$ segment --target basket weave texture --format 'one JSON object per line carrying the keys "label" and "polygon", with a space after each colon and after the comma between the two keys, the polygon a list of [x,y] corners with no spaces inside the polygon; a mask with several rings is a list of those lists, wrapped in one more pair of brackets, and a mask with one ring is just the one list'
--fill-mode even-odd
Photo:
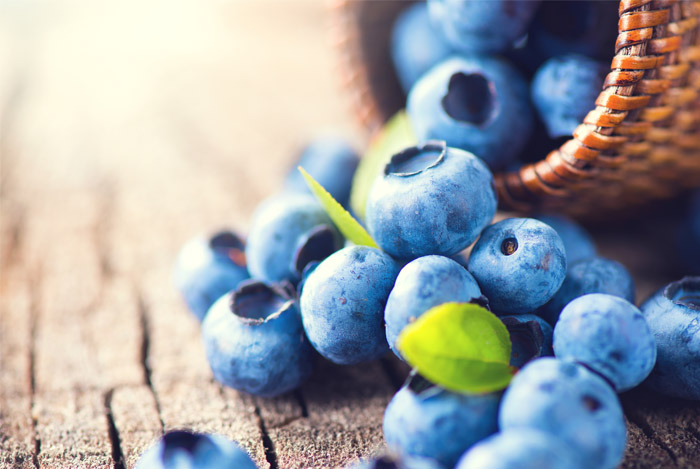
{"label": "basket weave texture", "polygon": [[[622,0],[619,4],[618,34],[609,73],[593,108],[574,132],[572,138],[537,162],[525,165],[515,172],[495,173],[500,209],[521,211],[552,210],[583,216],[615,213],[652,200],[671,197],[682,191],[700,186],[700,1],[680,0]],[[392,115],[404,106],[404,98],[394,72],[390,56],[390,37],[394,19],[411,2],[336,0],[333,4],[333,33],[343,70],[344,84],[352,99],[357,116],[363,125],[373,133]]]}

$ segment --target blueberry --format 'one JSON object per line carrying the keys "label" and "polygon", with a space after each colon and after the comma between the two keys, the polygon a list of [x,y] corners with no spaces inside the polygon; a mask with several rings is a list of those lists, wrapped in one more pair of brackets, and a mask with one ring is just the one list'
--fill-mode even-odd
{"label": "blueberry", "polygon": [[500,394],[468,395],[453,393],[431,384],[418,375],[413,375],[391,400],[384,414],[383,429],[386,442],[391,450],[412,456],[433,458],[447,467],[453,467],[461,455],[474,444],[497,430],[497,414]]}
{"label": "blueberry", "polygon": [[248,469],[256,469],[256,465],[245,451],[239,445],[220,435],[194,433],[187,431],[181,430],[166,432],[156,444],[144,452],[135,467],[139,469],[221,469],[227,468]]}
{"label": "blueberry", "polygon": [[617,296],[623,298],[629,302],[634,304],[635,296],[635,288],[634,281],[625,267],[616,261],[600,257],[591,257],[570,264],[562,286],[548,303],[539,308],[537,313],[547,320],[551,324],[555,324],[563,308],[574,299],[590,293],[603,293]]}
{"label": "blueberry", "polygon": [[254,278],[270,282],[279,282],[285,280],[296,282],[300,280],[303,269],[308,262],[323,259],[342,246],[342,238],[325,211],[312,195],[283,193],[265,200],[255,211],[245,252],[247,257],[249,270]]}
{"label": "blueberry", "polygon": [[304,328],[313,347],[324,357],[338,364],[353,364],[379,358],[389,350],[384,329],[384,309],[387,299],[400,268],[393,259],[380,250],[362,246],[351,246],[336,252],[320,263],[308,276],[301,295],[301,309]]}
{"label": "blueberry", "polygon": [[700,277],[686,277],[681,280],[670,284],[653,295],[640,308],[654,336],[658,350],[656,365],[644,385],[663,394],[687,399],[700,400]]}
{"label": "blueberry", "polygon": [[501,321],[505,324],[510,336],[512,347],[510,364],[518,368],[522,368],[527,362],[540,357],[553,355],[552,344],[552,336],[553,332],[552,328],[544,319],[532,314],[521,314],[519,315],[505,316],[501,317]]}
{"label": "blueberry", "polygon": [[275,396],[291,390],[302,384],[311,372],[313,351],[305,337],[297,304],[284,289],[257,281],[251,281],[243,284],[230,295],[223,296],[211,308],[202,325],[202,333],[207,359],[216,379],[220,382],[235,389],[262,396]]}
{"label": "blueberry", "polygon": [[472,275],[463,267],[453,260],[442,256],[432,255],[415,259],[404,266],[399,273],[394,286],[388,298],[385,311],[386,331],[386,338],[392,350],[400,358],[400,354],[396,346],[396,341],[401,331],[405,326],[414,321],[426,311],[433,307],[446,302],[468,302],[481,299],[481,292]]}
{"label": "blueberry", "polygon": [[466,453],[460,459],[455,469],[573,469],[583,467],[572,451],[554,435],[542,432],[529,428],[514,428],[493,435],[476,444]]}
{"label": "blueberry", "polygon": [[377,178],[370,191],[367,204],[366,219],[369,232],[384,251],[397,258],[410,259],[432,254],[448,256],[458,253],[471,244],[495,214],[497,201],[491,173],[483,163],[471,154],[461,150],[447,147],[443,142],[429,142],[422,145],[409,148],[393,156],[385,168],[383,177]]}
{"label": "blueberry", "polygon": [[605,76],[610,69],[606,65],[581,55],[567,55],[550,59],[541,66],[536,73],[531,85],[531,95],[533,103],[546,127],[550,138],[570,137],[575,130],[589,112],[595,108],[595,102],[602,89]]}
{"label": "blueberry", "polygon": [[353,148],[344,140],[337,137],[327,136],[313,141],[304,148],[297,162],[287,175],[284,184],[284,189],[304,193],[310,193],[309,189],[297,167],[301,166],[332,195],[334,199],[344,206],[348,203],[353,177],[359,162],[359,157]]}
{"label": "blueberry", "polygon": [[555,230],[544,223],[531,218],[512,218],[501,221],[486,228],[472,250],[469,262],[469,269],[476,279],[482,291],[488,299],[492,309],[498,313],[507,314],[516,314],[529,312],[547,302],[561,286],[566,273],[566,257],[563,243]]}
{"label": "blueberry", "polygon": [[498,170],[506,166],[521,152],[534,127],[534,116],[529,101],[527,83],[517,70],[504,60],[496,57],[472,56],[451,58],[433,68],[418,80],[408,95],[407,112],[411,123],[419,141],[432,140],[444,140],[448,146],[463,149],[473,153],[487,163],[492,170]]}
{"label": "blueberry", "polygon": [[452,45],[461,51],[470,53],[501,52],[512,46],[515,41],[525,34],[539,4],[538,0],[525,1],[505,0],[428,0],[429,12],[435,23],[441,26]]}
{"label": "blueberry", "polygon": [[192,239],[185,244],[178,255],[174,268],[173,277],[176,287],[181,293],[188,307],[201,322],[208,310],[217,299],[229,291],[236,288],[239,283],[249,278],[244,251],[244,243],[237,235],[229,231],[222,231],[210,237],[199,237]]}
{"label": "blueberry", "polygon": [[555,229],[561,238],[565,248],[567,260],[567,264],[570,265],[579,260],[595,256],[596,254],[596,248],[592,237],[583,227],[570,218],[561,215],[547,214],[542,214],[535,217]]}
{"label": "blueberry", "polygon": [[622,460],[626,443],[626,428],[622,409],[616,394],[603,379],[583,366],[572,362],[566,362],[553,358],[541,358],[526,365],[513,379],[502,400],[499,415],[499,428],[504,432],[519,428],[539,430],[559,438],[575,452],[578,460],[587,463],[587,467],[604,469],[616,467]]}
{"label": "blueberry", "polygon": [[446,58],[452,53],[452,49],[445,38],[441,29],[434,26],[430,20],[426,3],[416,3],[403,10],[394,24],[391,39],[391,55],[398,78],[403,90],[407,93],[420,76],[432,67]]}
{"label": "blueberry", "polygon": [[628,301],[613,295],[595,293],[585,295],[575,299],[564,308],[554,328],[554,350],[557,358],[576,361],[585,365],[610,381],[618,392],[626,391],[636,386],[646,378],[654,366],[657,352],[653,334],[638,308]]}
{"label": "blueberry", "polygon": [[614,47],[618,32],[618,23],[619,15],[618,10],[619,2],[581,0],[583,1],[544,1],[534,18],[528,36],[528,44],[534,52],[535,61],[543,61],[552,57],[573,53],[586,55],[595,59],[607,61],[611,60],[615,52]]}
{"label": "blueberry", "polygon": [[445,469],[443,466],[433,459],[419,457],[391,455],[382,456],[364,460],[350,466],[348,469]]}

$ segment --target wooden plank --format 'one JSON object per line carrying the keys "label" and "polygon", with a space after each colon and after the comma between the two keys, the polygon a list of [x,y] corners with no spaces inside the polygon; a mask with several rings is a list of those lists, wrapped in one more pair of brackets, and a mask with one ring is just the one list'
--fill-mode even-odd
{"label": "wooden plank", "polygon": [[111,439],[119,441],[119,451],[126,467],[130,468],[134,466],[143,452],[153,444],[160,435],[161,431],[161,421],[155,403],[152,391],[146,384],[136,386],[122,386],[114,390],[111,396],[109,409],[114,423],[114,430],[119,434]]}
{"label": "wooden plank", "polygon": [[64,192],[60,197],[47,190],[45,197],[36,197],[31,200],[33,216],[29,221],[25,241],[25,255],[29,262],[41,265],[41,279],[34,288],[38,303],[34,368],[36,388],[33,411],[36,421],[37,438],[41,444],[38,459],[41,467],[60,467],[67,460],[74,461],[74,467],[97,467],[111,464],[111,448],[104,408],[104,392],[100,385],[102,373],[95,358],[94,348],[87,324],[99,301],[103,286],[98,256],[93,239],[93,227],[99,213],[95,199],[79,191],[71,193]]}
{"label": "wooden plank", "polygon": [[[203,226],[220,216],[220,211],[231,205],[231,198],[211,184],[211,175],[198,182],[207,186],[207,197],[216,209],[192,210],[188,203],[163,206],[164,215],[160,223],[154,224],[140,217],[151,218],[151,214],[140,209],[144,200],[198,200],[197,195],[206,190],[196,184],[186,188],[172,186],[170,181],[183,175],[172,174],[183,170],[178,164],[163,168],[163,179],[119,194],[115,214],[117,238],[122,241],[116,252],[114,269],[130,278],[137,287],[138,302],[142,317],[146,348],[143,360],[147,368],[148,382],[153,391],[165,430],[182,429],[223,434],[244,446],[261,467],[267,467],[261,422],[257,414],[255,401],[224,390],[213,380],[201,343],[199,323],[187,309],[171,281],[172,266],[183,241],[197,233]],[[140,229],[148,231],[148,236],[138,236],[138,241],[125,242]],[[184,159],[183,166],[189,169],[195,163]],[[193,226],[198,227],[196,232],[191,231]]]}
{"label": "wooden plank", "polygon": [[[395,390],[378,361],[352,366],[338,366],[324,360],[318,360],[314,374],[301,390],[306,410],[304,417],[296,419],[284,425],[268,429],[275,451],[279,467],[294,468],[343,467],[361,457],[379,452],[384,444],[381,428],[384,410]],[[274,418],[264,413],[263,417],[267,422]]]}
{"label": "wooden plank", "polygon": [[[32,311],[29,282],[24,274],[15,269],[10,270],[4,262],[0,284],[0,468],[35,468],[35,445],[33,425],[31,415],[32,393],[31,373]],[[2,239],[7,236],[3,227]]]}
{"label": "wooden plank", "polygon": [[621,396],[626,415],[630,423],[631,437],[628,446],[628,457],[625,463],[630,467],[667,467],[673,465],[679,467],[700,467],[700,402],[669,398],[638,388]]}

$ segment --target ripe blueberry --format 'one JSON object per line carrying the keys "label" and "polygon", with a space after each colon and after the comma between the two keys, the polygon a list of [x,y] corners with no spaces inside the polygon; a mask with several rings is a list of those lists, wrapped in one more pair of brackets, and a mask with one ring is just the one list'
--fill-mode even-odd
{"label": "ripe blueberry", "polygon": [[301,306],[303,325],[310,342],[321,355],[337,364],[353,364],[379,358],[389,350],[384,327],[384,307],[399,270],[398,264],[389,256],[380,250],[362,246],[353,246],[341,249],[324,260],[308,275],[301,294]]}
{"label": "ripe blueberry", "polygon": [[282,288],[255,281],[243,283],[233,294],[223,296],[212,306],[202,325],[202,336],[208,361],[216,379],[220,382],[235,389],[262,396],[275,396],[291,390],[302,384],[311,372],[313,351],[305,337],[297,304]]}
{"label": "ripe blueberry", "polygon": [[453,393],[431,384],[418,375],[413,375],[391,400],[385,412],[383,425],[384,437],[389,448],[402,454],[432,458],[447,467],[453,467],[461,455],[474,444],[497,430],[497,415],[500,393],[492,393],[480,395],[468,395]]}
{"label": "ripe blueberry", "polygon": [[590,257],[570,264],[565,279],[560,288],[550,301],[538,309],[537,313],[547,320],[551,325],[555,324],[563,308],[574,299],[590,293],[603,293],[618,296],[633,304],[635,299],[635,288],[634,281],[625,267],[616,261],[599,257]]}
{"label": "ripe blueberry", "polygon": [[222,435],[193,433],[188,431],[179,430],[166,432],[156,444],[144,452],[135,467],[139,469],[221,469],[227,468],[256,469],[256,465],[242,448]]}
{"label": "ripe blueberry", "polygon": [[578,459],[587,462],[589,467],[606,469],[615,467],[621,462],[626,444],[626,428],[622,409],[615,391],[601,378],[581,365],[552,358],[541,358],[526,365],[513,379],[502,400],[499,415],[499,428],[504,432],[519,428],[539,430],[561,439],[574,451]]}
{"label": "ripe blueberry", "polygon": [[237,287],[239,283],[249,278],[244,251],[244,243],[237,235],[229,231],[222,231],[208,238],[200,237],[191,240],[184,245],[177,258],[173,275],[176,286],[183,296],[188,307],[201,322],[213,303],[224,294]]}
{"label": "ripe blueberry", "polygon": [[419,79],[408,95],[407,112],[419,141],[442,140],[449,146],[466,150],[481,158],[493,170],[501,169],[509,164],[522,150],[534,127],[534,114],[530,105],[527,83],[517,70],[502,58],[484,56],[452,57],[433,68]]}
{"label": "ripe blueberry", "polygon": [[477,283],[469,272],[452,259],[441,256],[432,255],[418,258],[405,265],[399,273],[394,286],[388,298],[385,311],[386,331],[386,338],[392,350],[400,358],[400,354],[396,346],[396,341],[402,329],[432,307],[448,302],[468,302],[480,299],[482,295]]}
{"label": "ripe blueberry", "polygon": [[688,399],[700,400],[700,277],[686,277],[681,280],[670,284],[653,295],[640,308],[654,336],[658,350],[656,365],[644,384],[655,391],[668,395]]}
{"label": "ripe blueberry", "polygon": [[312,195],[281,193],[266,200],[255,210],[245,251],[248,262],[249,271],[254,278],[270,282],[280,282],[284,280],[295,282],[300,281],[304,266],[314,260],[321,260],[342,246],[342,237],[324,210]]}
{"label": "ripe blueberry", "polygon": [[495,213],[497,202],[491,173],[483,163],[471,154],[461,150],[447,147],[443,142],[429,142],[419,146],[409,148],[393,156],[385,168],[384,175],[376,180],[369,194],[366,216],[367,226],[370,233],[382,249],[396,258],[411,259],[431,254],[448,256],[457,254],[473,242],[481,231],[491,220]]}
{"label": "ripe blueberry", "polygon": [[472,250],[469,262],[469,270],[474,276],[493,310],[500,314],[518,314],[532,311],[549,300],[560,287],[566,274],[566,257],[563,243],[555,230],[539,220],[524,218],[510,218],[497,223],[486,228]]}
{"label": "ripe blueberry", "polygon": [[643,381],[651,371],[655,363],[657,351],[653,335],[647,323],[638,308],[628,301],[612,295],[594,293],[585,295],[575,299],[564,308],[555,326],[553,347],[557,358],[576,361],[585,365],[610,381],[618,392],[629,390]]}

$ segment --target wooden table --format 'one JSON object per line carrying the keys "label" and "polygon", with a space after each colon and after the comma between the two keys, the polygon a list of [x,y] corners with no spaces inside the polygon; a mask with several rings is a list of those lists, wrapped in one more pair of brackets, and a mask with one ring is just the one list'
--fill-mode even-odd
{"label": "wooden table", "polygon": [[[382,450],[382,412],[407,371],[391,357],[361,366],[339,367],[320,362],[311,380],[298,391],[277,399],[259,399],[222,387],[213,380],[202,351],[197,320],[187,312],[171,282],[171,268],[178,249],[190,236],[226,225],[245,232],[254,206],[277,188],[299,144],[320,129],[334,128],[363,147],[365,143],[339,96],[332,55],[325,42],[323,9],[317,3],[253,2],[181,5],[131,1],[105,6],[82,3],[48,6],[0,4],[0,193],[2,200],[0,239],[0,467],[132,467],[140,455],[164,430],[180,428],[221,433],[240,442],[262,468],[335,467]],[[629,447],[624,467],[700,467],[700,406],[636,392],[623,397],[629,425]],[[673,276],[659,260],[664,254],[639,247],[641,235],[618,230],[598,234],[604,254],[631,262],[644,295]]]}

